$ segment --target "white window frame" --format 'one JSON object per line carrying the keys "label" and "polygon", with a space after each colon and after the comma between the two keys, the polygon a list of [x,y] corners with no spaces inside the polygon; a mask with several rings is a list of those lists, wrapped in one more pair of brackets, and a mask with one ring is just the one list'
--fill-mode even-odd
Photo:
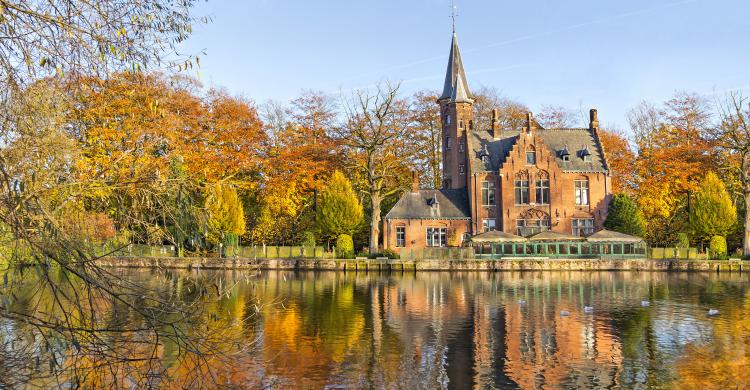
{"label": "white window frame", "polygon": [[396,231],[395,235],[396,239],[396,247],[405,247],[406,245],[406,227],[404,226],[396,226]]}
{"label": "white window frame", "polygon": [[589,193],[589,179],[580,179],[574,181],[575,201],[577,206],[587,206],[590,204]]}
{"label": "white window frame", "polygon": [[574,218],[571,223],[573,236],[585,237],[590,235],[594,233],[594,218]]}
{"label": "white window frame", "polygon": [[481,186],[482,206],[496,206],[496,190],[494,181],[488,181],[486,180],[481,182]]}
{"label": "white window frame", "polygon": [[428,227],[426,230],[426,247],[443,247],[447,246],[447,228],[432,227]]}

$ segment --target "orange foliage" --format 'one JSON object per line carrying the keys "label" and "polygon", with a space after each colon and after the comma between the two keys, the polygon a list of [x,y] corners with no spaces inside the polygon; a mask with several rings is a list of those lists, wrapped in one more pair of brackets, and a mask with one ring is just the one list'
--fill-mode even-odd
{"label": "orange foliage", "polygon": [[612,186],[613,193],[625,193],[631,196],[635,189],[637,177],[636,179],[634,166],[636,158],[625,135],[621,132],[617,130],[607,130],[603,129],[598,132],[600,141],[603,147],[605,155],[612,177]]}

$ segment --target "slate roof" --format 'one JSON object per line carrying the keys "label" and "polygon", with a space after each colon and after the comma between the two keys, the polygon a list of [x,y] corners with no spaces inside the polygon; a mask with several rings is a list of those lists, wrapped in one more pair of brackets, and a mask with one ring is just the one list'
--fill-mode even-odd
{"label": "slate roof", "polygon": [[[608,170],[599,145],[589,129],[584,128],[564,129],[543,129],[539,128],[534,130],[538,137],[554,156],[563,171],[568,172],[595,173],[599,172],[603,173]],[[518,142],[520,131],[503,131],[501,138],[495,140],[489,131],[478,130],[471,132],[472,138],[470,145],[472,149],[470,156],[473,169],[480,171],[488,171],[497,172],[505,162],[514,145]],[[560,152],[567,148],[570,153],[570,161],[563,161]],[[589,162],[583,160],[579,152],[587,149],[591,158]],[[480,158],[481,151],[486,147],[490,155],[488,160],[484,161]]]}
{"label": "slate roof", "polygon": [[[407,190],[385,217],[385,219],[470,219],[468,195],[467,189],[442,189],[438,190],[430,189],[421,189],[417,194]],[[437,204],[433,206],[435,198],[437,199]]]}
{"label": "slate roof", "polygon": [[455,99],[463,99],[460,101],[465,101],[473,98],[469,88],[458,45],[456,33],[454,31],[452,38],[451,46],[444,84],[444,88],[439,100],[451,99],[451,101],[458,101]]}

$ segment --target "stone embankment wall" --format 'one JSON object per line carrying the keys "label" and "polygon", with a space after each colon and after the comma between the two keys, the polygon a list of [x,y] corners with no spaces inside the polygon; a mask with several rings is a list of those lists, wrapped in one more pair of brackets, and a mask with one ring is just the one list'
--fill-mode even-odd
{"label": "stone embankment wall", "polygon": [[371,260],[295,259],[238,259],[200,258],[195,257],[183,258],[146,257],[141,258],[123,257],[108,257],[97,260],[99,265],[110,267],[139,268],[207,269],[288,270],[341,270],[357,272],[378,271],[512,271],[707,271],[739,272],[750,270],[750,264],[739,260],[662,260],[640,259],[541,259],[525,258],[482,260]]}

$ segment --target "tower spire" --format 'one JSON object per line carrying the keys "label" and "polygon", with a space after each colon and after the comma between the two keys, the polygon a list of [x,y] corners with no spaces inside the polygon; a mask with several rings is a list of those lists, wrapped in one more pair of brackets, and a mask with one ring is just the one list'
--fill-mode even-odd
{"label": "tower spire", "polygon": [[470,91],[467,80],[457,40],[457,35],[454,30],[452,37],[452,41],[446,73],[443,91],[438,101],[442,102],[447,101],[452,102],[455,96],[463,96],[467,99],[474,99]]}

